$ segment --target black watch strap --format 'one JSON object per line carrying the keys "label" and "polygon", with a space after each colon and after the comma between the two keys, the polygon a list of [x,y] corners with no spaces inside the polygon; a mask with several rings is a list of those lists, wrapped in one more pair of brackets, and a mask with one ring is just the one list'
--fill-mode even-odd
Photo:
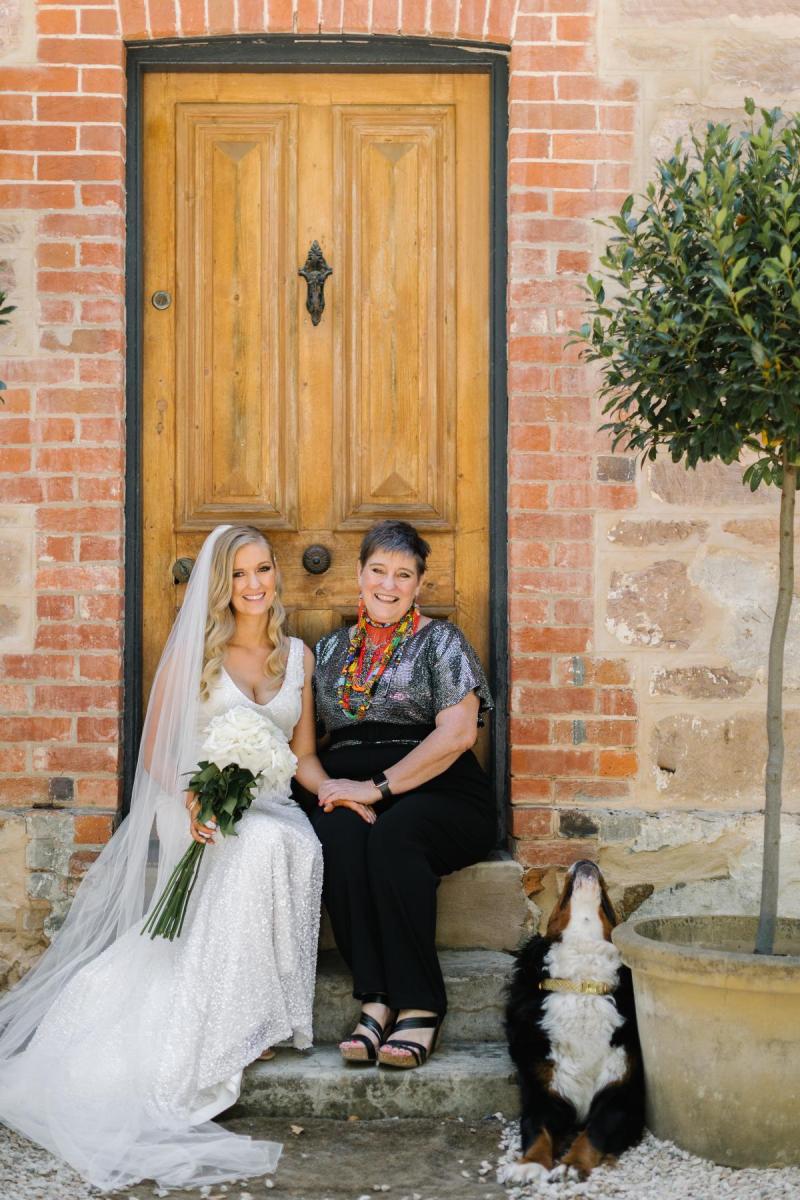
{"label": "black watch strap", "polygon": [[380,772],[373,777],[371,781],[380,791],[382,799],[386,800],[392,797],[389,782],[383,772]]}

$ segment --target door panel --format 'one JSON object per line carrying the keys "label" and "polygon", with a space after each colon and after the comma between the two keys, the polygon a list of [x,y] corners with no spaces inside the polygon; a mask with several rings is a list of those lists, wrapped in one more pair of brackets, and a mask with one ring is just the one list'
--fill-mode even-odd
{"label": "door panel", "polygon": [[297,517],[296,476],[291,459],[296,445],[296,341],[293,266],[296,214],[295,201],[297,109],[293,107],[185,104],[177,106],[176,185],[177,255],[182,268],[178,283],[187,298],[177,309],[176,488],[177,529],[184,534],[228,520],[233,508],[238,518],[273,528],[294,529]]}
{"label": "door panel", "polygon": [[[266,529],[276,548],[292,630],[309,643],[353,614],[356,600],[355,562],[362,531],[382,516],[409,518],[433,544],[421,602],[429,614],[453,616],[487,662],[488,653],[489,217],[489,78],[480,74],[277,73],[151,73],[145,77],[143,503],[145,694],[184,589],[172,582],[172,564],[178,557],[194,557],[207,532],[221,521],[246,521]],[[297,273],[315,239],[334,272],[325,285],[325,311],[315,327],[306,309],[306,283]],[[303,551],[315,542],[330,549],[331,569],[316,576],[303,567]],[[172,305],[160,311],[149,302],[157,289],[172,293]]]}
{"label": "door panel", "polygon": [[[343,471],[335,475],[338,527],[363,529],[390,510],[398,517],[452,531],[455,517],[455,268],[454,108],[430,106],[419,110],[390,105],[334,110],[336,157],[335,193],[338,198],[335,243],[340,249],[346,292],[338,311],[336,357],[340,368],[334,401],[335,425]],[[369,430],[369,454],[362,453],[364,429]]]}

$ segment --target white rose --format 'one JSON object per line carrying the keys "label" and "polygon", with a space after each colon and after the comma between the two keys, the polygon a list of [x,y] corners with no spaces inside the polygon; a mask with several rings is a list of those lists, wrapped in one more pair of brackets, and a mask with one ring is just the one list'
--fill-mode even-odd
{"label": "white rose", "polygon": [[202,750],[204,756],[221,770],[234,763],[260,777],[273,789],[285,790],[296,770],[297,762],[281,729],[267,718],[242,704],[214,718],[206,729]]}

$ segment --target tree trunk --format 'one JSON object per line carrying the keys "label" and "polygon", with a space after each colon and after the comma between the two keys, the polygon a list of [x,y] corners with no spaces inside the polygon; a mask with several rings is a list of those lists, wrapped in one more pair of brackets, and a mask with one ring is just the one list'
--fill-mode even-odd
{"label": "tree trunk", "polygon": [[780,516],[779,581],[778,596],[771,634],[768,665],[767,718],[768,753],[765,784],[765,820],[761,903],[755,953],[772,954],[773,950],[777,913],[783,763],[784,758],[783,709],[783,677],[785,642],[793,596],[794,578],[794,516],[797,481],[797,466],[784,449]]}

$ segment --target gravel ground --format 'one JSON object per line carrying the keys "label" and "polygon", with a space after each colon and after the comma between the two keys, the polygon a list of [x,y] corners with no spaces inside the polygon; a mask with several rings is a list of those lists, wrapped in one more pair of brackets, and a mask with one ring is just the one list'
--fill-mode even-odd
{"label": "gravel ground", "polygon": [[[800,1168],[738,1170],[718,1165],[691,1155],[670,1142],[660,1141],[648,1132],[640,1144],[622,1156],[616,1168],[599,1168],[584,1182],[559,1179],[519,1185],[509,1182],[504,1189],[507,1200],[571,1200],[576,1197],[602,1200],[746,1200],[800,1200]],[[508,1168],[519,1156],[519,1138],[517,1124],[505,1122],[501,1138],[501,1154],[497,1176],[502,1179]]]}
{"label": "gravel ground", "polygon": [[[604,1200],[800,1200],[800,1167],[780,1170],[732,1170],[700,1160],[648,1134],[640,1146],[623,1156],[617,1169],[599,1169],[585,1182],[562,1180],[521,1185],[497,1182],[518,1155],[516,1124],[497,1117],[480,1122],[407,1120],[359,1121],[309,1120],[293,1127],[287,1120],[230,1119],[227,1124],[239,1131],[284,1142],[284,1152],[276,1176],[223,1187],[166,1192],[148,1184],[110,1194],[120,1200],[149,1200],[168,1195],[170,1200],[531,1200],[571,1200],[575,1197]],[[22,1138],[0,1127],[0,1197],[4,1200],[93,1200],[102,1194],[81,1181],[74,1172]]]}

